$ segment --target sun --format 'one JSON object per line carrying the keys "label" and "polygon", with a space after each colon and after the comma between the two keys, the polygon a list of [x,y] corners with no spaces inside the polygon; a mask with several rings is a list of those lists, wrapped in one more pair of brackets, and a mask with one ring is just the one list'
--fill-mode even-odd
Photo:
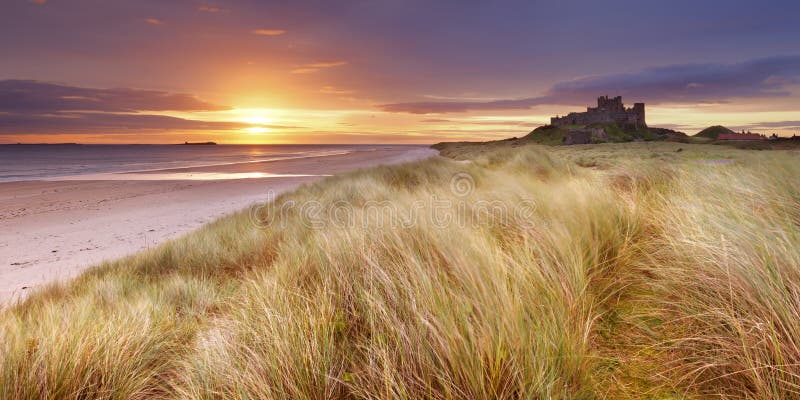
{"label": "sun", "polygon": [[261,114],[254,114],[243,117],[241,121],[253,125],[264,125],[273,123],[274,119],[265,115]]}
{"label": "sun", "polygon": [[270,130],[269,128],[260,126],[253,126],[255,127],[251,127],[245,128],[243,130],[244,132],[250,134],[260,134],[269,132]]}
{"label": "sun", "polygon": [[270,128],[268,125],[274,124],[275,118],[269,114],[271,114],[271,110],[265,109],[237,109],[235,111],[237,115],[235,119],[244,124],[252,125],[241,129],[242,132],[249,134],[261,134],[270,132]]}
{"label": "sun", "polygon": [[259,125],[267,125],[274,124],[276,120],[275,115],[275,111],[271,109],[261,108],[237,108],[230,111],[232,119],[245,124],[258,126]]}

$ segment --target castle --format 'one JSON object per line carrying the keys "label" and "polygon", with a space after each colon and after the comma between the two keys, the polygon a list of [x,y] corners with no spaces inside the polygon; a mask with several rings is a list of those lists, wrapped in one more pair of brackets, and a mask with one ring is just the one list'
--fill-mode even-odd
{"label": "castle", "polygon": [[645,103],[635,103],[632,108],[625,108],[621,96],[610,98],[607,96],[602,96],[597,99],[597,108],[588,107],[586,112],[578,113],[574,112],[562,117],[557,116],[551,118],[551,125],[556,126],[583,125],[587,125],[595,123],[616,123],[621,127],[646,127],[645,118]]}

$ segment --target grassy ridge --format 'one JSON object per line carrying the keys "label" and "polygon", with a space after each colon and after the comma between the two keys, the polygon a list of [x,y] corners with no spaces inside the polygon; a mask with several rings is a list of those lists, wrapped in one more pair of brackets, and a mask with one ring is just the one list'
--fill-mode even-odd
{"label": "grassy ridge", "polygon": [[565,138],[569,136],[571,128],[585,128],[602,129],[607,136],[603,139],[597,139],[597,143],[603,142],[620,143],[642,140],[650,141],[657,140],[666,140],[669,136],[678,137],[685,136],[681,133],[663,128],[633,127],[630,126],[622,127],[615,123],[593,123],[588,125],[557,126],[549,125],[540,126],[536,128],[528,134],[520,139],[520,141],[553,146],[563,144]]}
{"label": "grassy ridge", "polygon": [[696,137],[708,138],[709,139],[716,140],[720,134],[733,134],[737,133],[727,127],[717,125],[706,128],[694,135]]}
{"label": "grassy ridge", "polygon": [[48,288],[0,314],[0,397],[9,399],[252,398],[424,398],[447,399],[496,398],[788,398],[800,394],[800,188],[796,153],[752,152],[717,147],[658,143],[547,148],[499,143],[488,146],[451,146],[441,152],[459,161],[441,158],[397,166],[383,167],[327,179],[278,198],[273,205],[226,217],[190,235],[147,252],[98,267],[69,284]]}

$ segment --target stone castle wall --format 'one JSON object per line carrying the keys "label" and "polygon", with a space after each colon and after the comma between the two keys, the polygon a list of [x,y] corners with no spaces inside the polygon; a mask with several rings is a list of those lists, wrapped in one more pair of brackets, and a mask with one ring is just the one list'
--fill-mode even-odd
{"label": "stone castle wall", "polygon": [[557,116],[551,118],[551,125],[557,126],[580,125],[587,125],[595,123],[616,123],[621,126],[625,126],[642,127],[646,126],[645,117],[645,107],[644,103],[635,103],[633,107],[629,108],[624,107],[621,96],[610,98],[607,96],[602,96],[597,99],[597,107],[588,107],[586,112],[574,112],[562,117]]}

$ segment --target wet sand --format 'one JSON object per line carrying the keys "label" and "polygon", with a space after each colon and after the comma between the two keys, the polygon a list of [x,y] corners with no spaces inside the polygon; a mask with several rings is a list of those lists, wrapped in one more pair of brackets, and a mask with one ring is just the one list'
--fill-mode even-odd
{"label": "wet sand", "polygon": [[[58,180],[0,183],[0,303],[22,298],[36,286],[73,277],[90,266],[155,246],[167,240],[178,237],[220,217],[258,202],[268,201],[269,193],[278,194],[329,175],[377,165],[397,163],[421,159],[436,154],[432,149],[411,148],[351,152],[350,154],[215,166],[149,171],[133,174],[102,174],[67,177]],[[247,179],[209,179],[209,178],[261,176]]]}

